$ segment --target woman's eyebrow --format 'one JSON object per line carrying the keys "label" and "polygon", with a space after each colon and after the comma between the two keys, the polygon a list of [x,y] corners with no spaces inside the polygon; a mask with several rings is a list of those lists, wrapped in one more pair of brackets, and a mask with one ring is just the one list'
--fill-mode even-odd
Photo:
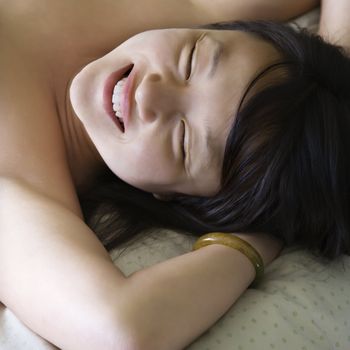
{"label": "woman's eyebrow", "polygon": [[211,79],[214,75],[216,71],[222,54],[224,49],[224,45],[221,42],[214,40],[216,48],[215,47],[214,52],[212,57],[212,61],[211,68],[208,74],[208,78]]}

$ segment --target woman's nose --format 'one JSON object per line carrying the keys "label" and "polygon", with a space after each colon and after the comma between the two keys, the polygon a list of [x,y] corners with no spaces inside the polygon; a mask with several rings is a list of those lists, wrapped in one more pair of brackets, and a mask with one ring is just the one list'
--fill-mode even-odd
{"label": "woman's nose", "polygon": [[183,93],[180,86],[175,81],[170,78],[164,77],[157,73],[153,73],[145,76],[135,91],[135,98],[137,106],[137,110],[141,119],[148,122],[152,122],[161,117],[170,117],[171,115],[178,114],[182,107],[181,96]]}

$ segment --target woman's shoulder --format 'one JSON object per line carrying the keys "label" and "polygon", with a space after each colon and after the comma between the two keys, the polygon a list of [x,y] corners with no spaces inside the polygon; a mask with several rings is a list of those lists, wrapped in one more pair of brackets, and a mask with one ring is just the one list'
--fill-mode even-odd
{"label": "woman's shoulder", "polygon": [[0,85],[0,177],[19,179],[25,181],[40,192],[58,201],[79,215],[80,209],[69,167],[66,158],[66,152],[56,108],[54,93],[47,78],[46,66],[39,60],[35,61],[31,59],[31,53],[27,52],[13,36],[9,35],[6,40],[1,40],[0,70],[1,74]]}

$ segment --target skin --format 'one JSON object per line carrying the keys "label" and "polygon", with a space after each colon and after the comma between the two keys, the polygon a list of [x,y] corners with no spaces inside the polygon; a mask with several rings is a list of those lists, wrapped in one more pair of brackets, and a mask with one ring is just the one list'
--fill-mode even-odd
{"label": "skin", "polygon": [[[160,198],[178,193],[202,196],[212,196],[219,190],[221,171],[226,140],[234,120],[239,102],[250,80],[262,69],[278,59],[278,53],[271,45],[249,34],[237,31],[204,30],[200,29],[163,29],[143,32],[132,37],[101,58],[93,61],[84,67],[72,80],[66,102],[71,108],[67,118],[78,118],[81,123],[75,123],[75,127],[86,130],[88,137],[82,132],[77,132],[82,138],[82,142],[91,141],[86,147],[95,147],[103,162],[120,178],[133,186],[155,194]],[[125,133],[121,132],[103,110],[102,93],[106,78],[113,72],[131,63],[134,64],[135,79],[131,93],[131,107],[129,123]],[[213,76],[207,73],[211,71],[213,56],[217,49],[221,52],[217,68]],[[204,143],[207,128],[212,137],[208,154]],[[182,157],[182,136],[184,123],[186,159]],[[68,135],[64,135],[69,145],[74,141]],[[190,79],[186,78],[192,64]],[[195,46],[192,63],[190,55]]]}

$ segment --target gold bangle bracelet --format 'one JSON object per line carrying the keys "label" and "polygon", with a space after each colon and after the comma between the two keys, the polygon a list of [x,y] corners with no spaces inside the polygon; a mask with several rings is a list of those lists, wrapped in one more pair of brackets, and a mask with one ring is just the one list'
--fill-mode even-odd
{"label": "gold bangle bracelet", "polygon": [[244,240],[233,234],[218,232],[212,232],[202,236],[194,243],[193,247],[193,251],[212,244],[220,244],[236,249],[245,255],[252,263],[256,271],[256,275],[254,280],[251,284],[256,284],[260,280],[264,273],[264,266],[263,261],[260,255],[254,247],[250,244]]}

